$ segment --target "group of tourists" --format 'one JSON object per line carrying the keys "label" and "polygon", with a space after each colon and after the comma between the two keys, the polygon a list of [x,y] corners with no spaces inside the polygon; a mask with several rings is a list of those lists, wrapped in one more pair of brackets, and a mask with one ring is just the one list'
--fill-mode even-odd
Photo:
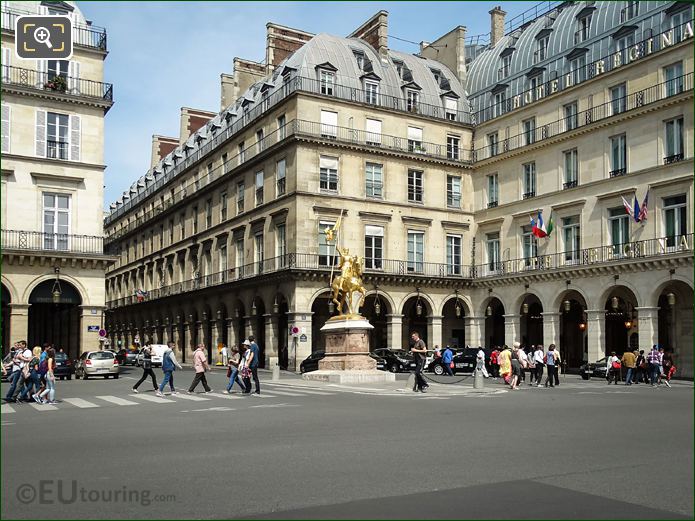
{"label": "group of tourists", "polygon": [[620,359],[614,351],[607,357],[606,368],[606,379],[609,385],[612,383],[616,384],[624,378],[625,385],[630,385],[642,383],[656,387],[662,383],[671,388],[670,381],[677,369],[674,362],[672,349],[667,350],[655,344],[651,350],[646,356],[643,350],[625,351]]}
{"label": "group of tourists", "polygon": [[[529,377],[529,385],[539,387],[555,387],[560,385],[558,369],[561,362],[561,356],[555,345],[551,344],[546,351],[542,345],[534,345],[527,348],[518,342],[514,342],[511,349],[506,344],[502,348],[494,347],[489,359],[492,370],[492,378],[502,377],[512,390],[517,390],[520,384],[526,383],[527,374]],[[546,373],[545,383],[543,381],[544,368]]]}
{"label": "group of tourists", "polygon": [[[260,350],[252,335],[239,346],[231,348],[231,356],[227,356],[227,375],[230,381],[223,393],[232,393],[233,384],[237,383],[243,394],[250,394],[252,389],[251,380],[252,378],[255,386],[255,394],[260,394],[260,384],[257,371],[258,367]],[[174,372],[182,367],[176,358],[174,351],[176,344],[171,341],[162,353],[161,358],[163,377],[162,383],[158,386],[152,363],[153,350],[150,344],[145,345],[142,352],[142,361],[143,373],[140,379],[132,388],[133,392],[138,393],[138,387],[149,377],[156,395],[160,397],[164,396],[165,388],[169,386],[170,394],[174,395],[178,394],[174,385]],[[210,393],[214,391],[209,385],[205,374],[211,370],[207,358],[206,346],[201,343],[196,346],[193,357],[193,366],[195,375],[188,389],[188,394],[193,394],[198,385],[202,384],[205,393]]]}
{"label": "group of tourists", "polygon": [[7,363],[2,364],[2,376],[7,376],[10,386],[4,398],[5,402],[11,403],[35,401],[40,404],[55,404],[55,384],[56,350],[54,346],[48,343],[29,349],[26,341],[22,340],[13,345]]}

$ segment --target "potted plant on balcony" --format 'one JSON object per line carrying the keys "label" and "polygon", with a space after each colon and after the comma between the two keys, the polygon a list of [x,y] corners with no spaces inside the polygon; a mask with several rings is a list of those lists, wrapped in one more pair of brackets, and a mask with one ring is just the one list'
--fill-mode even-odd
{"label": "potted plant on balcony", "polygon": [[49,80],[44,84],[44,88],[60,92],[66,92],[68,87],[67,82],[64,76],[58,75],[53,78]]}

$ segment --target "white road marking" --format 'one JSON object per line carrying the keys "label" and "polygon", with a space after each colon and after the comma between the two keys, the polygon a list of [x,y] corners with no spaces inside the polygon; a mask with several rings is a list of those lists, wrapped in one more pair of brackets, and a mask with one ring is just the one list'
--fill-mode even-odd
{"label": "white road marking", "polygon": [[11,425],[15,425],[17,423],[13,422],[10,422],[4,421],[0,423],[0,425],[5,426]]}
{"label": "white road marking", "polygon": [[174,396],[178,399],[180,399],[194,401],[206,401],[210,400],[209,398],[193,395],[191,395],[183,393],[178,393],[180,394]]}
{"label": "white road marking", "polygon": [[300,405],[296,404],[286,404],[282,403],[284,404],[272,404],[258,405],[248,407],[250,408],[271,408],[290,407],[300,407]]}
{"label": "white road marking", "polygon": [[328,387],[332,387],[346,389],[352,391],[362,391],[383,392],[387,390],[385,389],[371,388],[361,387],[347,386],[336,384],[328,384]]}
{"label": "white road marking", "polygon": [[53,405],[47,404],[45,404],[31,403],[30,406],[39,411],[43,411],[58,410],[58,408]]}
{"label": "white road marking", "polygon": [[142,394],[132,394],[128,396],[130,396],[134,398],[138,398],[141,399],[155,403],[176,403],[176,402],[172,400],[150,395],[150,396]]}
{"label": "white road marking", "polygon": [[139,380],[138,378],[127,376],[121,376],[121,378],[135,380]]}
{"label": "white road marking", "polygon": [[[277,390],[279,389],[274,388],[272,393],[282,396],[290,396],[292,397],[303,396],[302,394],[298,393],[282,391]],[[260,395],[263,396],[263,394]]]}
{"label": "white road marking", "polygon": [[242,399],[242,397],[237,395],[231,395],[219,393],[215,393],[213,392],[214,393],[209,393],[207,396],[219,398],[230,399]]}
{"label": "white road marking", "polygon": [[71,404],[79,408],[94,408],[101,407],[98,405],[83,399],[79,398],[64,398],[63,401]]}
{"label": "white road marking", "polygon": [[268,385],[273,387],[273,392],[277,392],[278,389],[284,389],[289,390],[294,392],[295,391],[308,394],[321,395],[333,395],[334,393],[316,390],[312,388],[309,388],[297,385],[288,385],[265,383]]}
{"label": "white road marking", "polygon": [[96,398],[112,403],[123,406],[128,405],[138,405],[139,403],[123,399],[119,397],[105,395],[107,396],[96,396]]}
{"label": "white road marking", "polygon": [[3,404],[1,405],[0,406],[0,413],[3,414],[9,414],[17,412],[12,408],[12,406],[8,404]]}
{"label": "white road marking", "polygon": [[183,413],[196,412],[220,412],[233,411],[237,410],[235,408],[225,407],[210,407],[212,408],[199,409],[189,410],[179,411]]}

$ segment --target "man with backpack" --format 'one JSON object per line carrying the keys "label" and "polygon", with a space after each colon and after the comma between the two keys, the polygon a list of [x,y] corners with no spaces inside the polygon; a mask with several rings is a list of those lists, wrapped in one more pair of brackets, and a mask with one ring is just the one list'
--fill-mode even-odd
{"label": "man with backpack", "polygon": [[[249,351],[246,361],[246,366],[250,372],[254,382],[255,388],[255,394],[260,395],[260,384],[258,376],[259,355],[260,351],[258,346],[255,342],[255,337],[252,335],[248,337],[248,341],[244,343]],[[246,387],[244,394],[250,394],[251,392],[250,380],[244,382]]]}
{"label": "man with backpack", "polygon": [[449,377],[454,375],[452,367],[453,363],[453,352],[448,344],[446,346],[441,356],[442,360],[442,364],[444,368],[445,372]]}
{"label": "man with backpack", "polygon": [[181,369],[183,368],[178,362],[173,351],[175,344],[171,341],[162,354],[162,369],[164,373],[163,379],[159,388],[156,392],[157,396],[162,397],[165,386],[169,384],[171,390],[171,394],[177,394],[174,386],[173,373],[176,368]]}
{"label": "man with backpack", "polygon": [[152,382],[155,393],[158,389],[156,378],[152,368],[152,364],[151,355],[152,357],[151,345],[148,343],[143,350],[143,362],[142,360],[143,373],[139,381],[133,386],[132,391],[138,393],[138,388],[142,382],[146,380],[148,376],[151,377]]}

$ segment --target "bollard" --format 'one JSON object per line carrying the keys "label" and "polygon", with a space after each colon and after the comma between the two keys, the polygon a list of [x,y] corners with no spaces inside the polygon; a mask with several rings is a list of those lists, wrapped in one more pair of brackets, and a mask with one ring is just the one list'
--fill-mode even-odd
{"label": "bollard", "polygon": [[410,373],[410,374],[406,382],[406,390],[412,390],[415,385],[415,377],[414,373]]}
{"label": "bollard", "polygon": [[483,389],[484,387],[484,379],[481,371],[477,369],[475,370],[474,381],[474,389]]}
{"label": "bollard", "polygon": [[279,364],[275,364],[273,367],[272,372],[272,381],[278,381],[280,378],[280,368]]}

